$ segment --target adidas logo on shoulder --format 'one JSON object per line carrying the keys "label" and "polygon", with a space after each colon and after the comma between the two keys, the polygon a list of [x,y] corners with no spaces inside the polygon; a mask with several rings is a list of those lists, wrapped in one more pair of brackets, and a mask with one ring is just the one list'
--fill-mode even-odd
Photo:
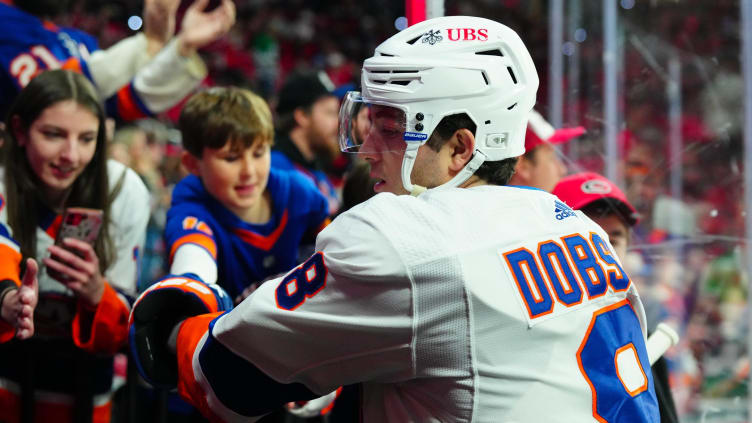
{"label": "adidas logo on shoulder", "polygon": [[561,221],[562,220],[569,217],[575,216],[574,211],[568,206],[560,200],[555,200],[555,211],[554,209],[556,219]]}

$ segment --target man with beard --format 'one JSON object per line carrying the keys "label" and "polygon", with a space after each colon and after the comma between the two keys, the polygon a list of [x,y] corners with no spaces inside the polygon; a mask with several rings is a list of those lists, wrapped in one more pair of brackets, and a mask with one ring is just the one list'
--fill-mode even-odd
{"label": "man with beard", "polygon": [[46,69],[64,68],[84,74],[95,84],[101,99],[106,100],[108,115],[123,120],[135,120],[162,112],[173,106],[198,86],[207,74],[206,67],[196,53],[197,49],[224,35],[234,23],[235,9],[232,0],[222,0],[220,6],[210,11],[206,11],[209,0],[195,0],[184,14],[181,31],[174,37],[179,0],[145,0],[144,5],[144,31],[127,38],[104,50],[99,49],[95,38],[79,30],[59,26],[48,20],[68,10],[69,0],[0,0],[0,19],[5,24],[0,38],[0,115],[4,116],[15,95],[35,76]]}
{"label": "man with beard", "polygon": [[272,154],[272,167],[281,169],[296,170],[311,180],[328,199],[330,214],[335,214],[341,202],[330,177],[326,174],[325,169],[340,153],[337,140],[339,101],[327,86],[333,85],[325,74],[297,74],[288,78],[279,93],[277,105],[277,132],[275,145]]}

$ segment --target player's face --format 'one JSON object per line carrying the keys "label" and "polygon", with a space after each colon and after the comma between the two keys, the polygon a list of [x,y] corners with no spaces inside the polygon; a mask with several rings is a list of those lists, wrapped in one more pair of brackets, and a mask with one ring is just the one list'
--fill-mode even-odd
{"label": "player's face", "polygon": [[551,192],[560,180],[566,173],[566,167],[559,158],[557,153],[553,146],[549,144],[542,144],[535,148],[534,160],[530,161],[530,180],[527,185],[538,188],[548,192]]}
{"label": "player's face", "polygon": [[204,148],[202,157],[197,162],[195,172],[201,179],[206,190],[223,205],[243,220],[252,221],[257,212],[263,205],[261,200],[267,185],[271,162],[270,145],[257,139],[249,148],[229,142],[219,149]]}
{"label": "player's face", "polygon": [[602,228],[607,234],[617,256],[623,261],[626,257],[627,249],[629,242],[629,229],[626,223],[617,215],[613,213],[600,216],[590,216],[592,220]]}
{"label": "player's face", "polygon": [[338,131],[338,125],[339,101],[336,97],[328,96],[320,99],[311,106],[310,117],[310,125],[308,133],[314,150],[325,155],[330,159],[335,158],[340,152],[337,139]]}
{"label": "player's face", "polygon": [[374,192],[390,192],[398,195],[407,193],[402,184],[401,175],[401,168],[403,156],[406,148],[406,144],[403,138],[405,123],[404,112],[390,107],[373,106],[370,111],[371,122],[369,132],[359,150],[359,156],[370,164],[371,169],[370,177],[377,180],[374,186]]}
{"label": "player's face", "polygon": [[29,165],[43,185],[46,198],[53,203],[57,203],[91,161],[96,150],[99,121],[96,115],[86,108],[71,100],[56,103],[46,108],[25,132],[16,132],[19,144],[24,147]]}

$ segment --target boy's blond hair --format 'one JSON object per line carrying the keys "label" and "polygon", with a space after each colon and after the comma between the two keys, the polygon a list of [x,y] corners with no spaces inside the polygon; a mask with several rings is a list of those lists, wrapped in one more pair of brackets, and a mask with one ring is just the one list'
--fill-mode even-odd
{"label": "boy's blond hair", "polygon": [[201,157],[204,148],[220,149],[229,141],[236,147],[242,146],[246,149],[258,141],[272,145],[274,136],[274,131],[271,112],[265,100],[249,90],[230,86],[232,87],[216,87],[197,93],[190,98],[181,111],[178,124],[182,137],[182,142],[184,149],[197,157]]}

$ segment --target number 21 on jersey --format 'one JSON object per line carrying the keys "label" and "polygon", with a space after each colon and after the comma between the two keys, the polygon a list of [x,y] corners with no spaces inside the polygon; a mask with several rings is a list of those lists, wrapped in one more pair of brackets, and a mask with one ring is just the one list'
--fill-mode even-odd
{"label": "number 21 on jersey", "polygon": [[[630,285],[630,280],[616,259],[612,249],[605,240],[596,233],[590,233],[589,238],[577,233],[562,237],[558,240],[547,240],[539,243],[536,252],[520,248],[502,254],[513,278],[531,326],[541,321],[561,316],[607,294],[610,288],[615,292],[626,291]],[[624,299],[594,312],[589,326],[576,354],[579,369],[592,391],[593,417],[600,422],[657,422],[658,410],[650,368],[640,323],[628,300]]]}

